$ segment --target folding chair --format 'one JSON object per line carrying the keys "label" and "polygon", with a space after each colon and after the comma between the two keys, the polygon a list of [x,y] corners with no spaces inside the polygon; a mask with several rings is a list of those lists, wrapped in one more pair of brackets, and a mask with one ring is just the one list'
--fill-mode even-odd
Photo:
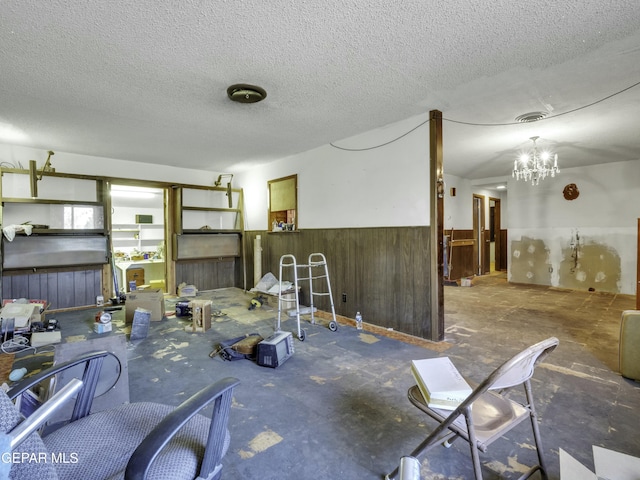
{"label": "folding chair", "polygon": [[[482,479],[479,451],[486,452],[488,446],[528,417],[530,419],[539,462],[522,476],[520,480],[531,477],[538,470],[544,480],[548,479],[544,462],[536,413],[534,405],[530,380],[537,364],[556,348],[560,341],[553,337],[529,347],[500,366],[475,388],[469,396],[453,411],[431,408],[427,404],[417,386],[410,387],[408,397],[412,404],[440,423],[438,427],[409,455],[417,457],[442,442],[448,448],[456,438],[460,437],[469,442],[476,480]],[[516,402],[505,395],[508,390],[519,385],[523,386],[526,397],[526,403]],[[394,480],[400,468],[396,469],[384,478]]]}

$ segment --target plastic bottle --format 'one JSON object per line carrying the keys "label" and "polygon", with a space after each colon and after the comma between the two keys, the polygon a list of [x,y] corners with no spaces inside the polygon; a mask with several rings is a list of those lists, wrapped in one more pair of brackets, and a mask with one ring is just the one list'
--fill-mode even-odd
{"label": "plastic bottle", "polygon": [[362,316],[360,312],[358,311],[356,314],[355,318],[356,324],[356,329],[358,330],[362,330],[363,328],[362,320]]}

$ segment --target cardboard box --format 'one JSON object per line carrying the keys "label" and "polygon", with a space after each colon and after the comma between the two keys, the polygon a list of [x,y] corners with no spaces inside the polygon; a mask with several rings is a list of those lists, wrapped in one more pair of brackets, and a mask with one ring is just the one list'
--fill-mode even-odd
{"label": "cardboard box", "polygon": [[198,290],[197,289],[194,285],[190,285],[182,284],[178,286],[178,296],[181,297],[192,297],[196,296]]}
{"label": "cardboard box", "polygon": [[50,331],[48,332],[34,332],[31,337],[31,341],[30,342],[32,347],[38,348],[45,345],[55,344],[61,342],[61,331]]}
{"label": "cardboard box", "polygon": [[165,281],[161,279],[162,280],[150,280],[149,285],[150,283],[150,288],[155,289],[160,289],[164,291],[165,289]]}
{"label": "cardboard box", "polygon": [[94,323],[94,332],[101,334],[104,333],[111,332],[112,330],[112,324],[113,323],[110,322],[106,323]]}
{"label": "cardboard box", "polygon": [[165,304],[163,291],[159,289],[147,289],[145,290],[131,292],[127,294],[126,304],[126,323],[132,323],[135,310],[139,307],[151,311],[151,321],[161,321],[165,315]]}

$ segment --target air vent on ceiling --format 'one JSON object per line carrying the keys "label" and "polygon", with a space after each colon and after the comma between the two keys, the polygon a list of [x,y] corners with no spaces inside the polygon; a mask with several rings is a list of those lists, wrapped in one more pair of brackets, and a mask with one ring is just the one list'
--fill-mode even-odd
{"label": "air vent on ceiling", "polygon": [[515,118],[516,121],[520,123],[526,123],[538,121],[545,118],[548,114],[547,112],[538,111],[526,113]]}
{"label": "air vent on ceiling", "polygon": [[245,84],[235,84],[228,87],[227,92],[229,98],[233,101],[241,103],[256,103],[266,98],[267,94],[263,88],[257,86]]}

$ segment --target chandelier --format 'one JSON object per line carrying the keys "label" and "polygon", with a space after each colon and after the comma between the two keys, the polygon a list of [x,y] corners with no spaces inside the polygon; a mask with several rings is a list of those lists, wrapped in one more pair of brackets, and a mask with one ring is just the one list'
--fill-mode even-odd
{"label": "chandelier", "polygon": [[557,163],[557,154],[553,154],[553,165],[552,162],[552,155],[546,151],[539,152],[537,146],[536,142],[540,137],[534,136],[529,139],[533,141],[533,148],[530,152],[521,154],[519,159],[514,160],[514,166],[512,176],[518,180],[531,181],[531,185],[538,185],[539,181],[544,179],[548,176],[554,177],[559,171]]}

